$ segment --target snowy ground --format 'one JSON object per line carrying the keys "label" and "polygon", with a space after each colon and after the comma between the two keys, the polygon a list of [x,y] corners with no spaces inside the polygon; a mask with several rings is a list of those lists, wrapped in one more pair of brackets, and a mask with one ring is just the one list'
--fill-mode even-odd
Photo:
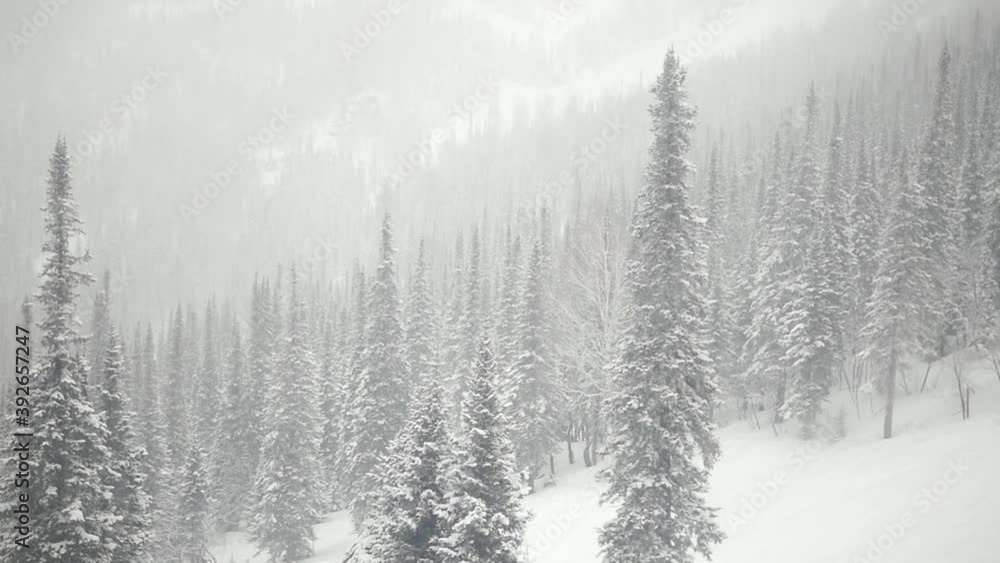
{"label": "snowy ground", "polygon": [[[710,501],[719,508],[720,524],[729,537],[715,549],[715,563],[863,563],[939,563],[946,560],[967,563],[996,563],[1000,557],[1000,522],[996,515],[1000,494],[995,478],[1000,474],[1000,382],[987,362],[966,363],[965,372],[974,389],[971,420],[962,421],[949,360],[933,365],[927,391],[916,393],[925,368],[915,365],[908,383],[913,394],[902,394],[897,406],[895,439],[881,440],[881,415],[865,404],[859,421],[852,406],[848,409],[848,435],[844,440],[805,442],[795,437],[793,429],[783,428],[777,438],[771,428],[756,431],[739,422],[720,431],[724,455],[713,474]],[[526,499],[533,516],[527,535],[528,558],[531,563],[598,563],[597,528],[612,514],[608,508],[599,506],[595,469],[585,469],[580,462],[562,468],[556,485]],[[352,542],[349,517],[336,512],[317,528],[316,554],[308,563],[339,563]],[[264,562],[242,534],[230,534],[220,539],[214,551],[219,563]],[[837,396],[834,405],[847,401],[844,395]]]}

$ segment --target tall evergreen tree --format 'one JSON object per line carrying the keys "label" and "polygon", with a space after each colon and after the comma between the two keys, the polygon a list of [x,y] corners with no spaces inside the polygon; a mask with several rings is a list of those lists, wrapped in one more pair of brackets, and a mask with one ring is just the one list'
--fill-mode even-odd
{"label": "tall evergreen tree", "polygon": [[183,431],[187,447],[182,451],[183,459],[178,479],[177,506],[177,516],[175,526],[171,531],[165,552],[160,556],[172,563],[208,563],[214,560],[208,550],[210,495],[208,480],[207,455],[198,438],[192,423],[188,420]]}
{"label": "tall evergreen tree", "polygon": [[343,323],[347,318],[336,319],[338,312],[332,305],[326,313],[322,331],[322,346],[320,354],[320,414],[322,426],[320,449],[320,455],[325,477],[324,481],[328,488],[325,497],[327,509],[338,508],[339,496],[337,489],[338,481],[336,473],[337,458],[340,447],[340,427],[343,416],[343,365],[345,361],[342,346]]}
{"label": "tall evergreen tree", "polygon": [[418,252],[416,268],[412,278],[407,307],[406,340],[406,349],[410,372],[410,385],[415,387],[423,384],[430,378],[435,376],[439,368],[437,354],[438,326],[430,284],[425,244],[425,240],[421,239]]}
{"label": "tall evergreen tree", "polygon": [[348,504],[363,493],[360,487],[364,484],[359,477],[355,454],[360,449],[358,432],[361,428],[358,417],[362,416],[366,402],[360,401],[362,376],[365,366],[364,362],[366,357],[369,296],[367,277],[361,268],[357,266],[354,277],[353,292],[354,305],[352,313],[351,328],[345,353],[348,365],[343,384],[343,413],[339,422],[337,458],[335,469],[338,477],[337,489]]}
{"label": "tall evergreen tree", "polygon": [[394,443],[387,458],[380,471],[382,480],[373,509],[365,525],[364,543],[366,552],[378,563],[446,563],[453,553],[447,542],[449,536],[447,476],[453,450],[453,445],[447,429],[448,423],[442,390],[436,381],[429,379],[421,384],[407,423]]}
{"label": "tall evergreen tree", "polygon": [[31,548],[17,552],[17,561],[46,563],[111,562],[112,545],[102,540],[110,535],[116,519],[106,505],[110,492],[105,479],[109,454],[106,444],[107,430],[101,418],[97,416],[84,391],[87,379],[82,338],[77,331],[76,300],[80,287],[91,282],[93,278],[79,268],[89,260],[89,253],[73,248],[84,233],[72,190],[69,158],[65,139],[59,138],[50,162],[45,213],[45,240],[42,249],[46,256],[38,298],[45,315],[39,324],[42,352],[38,358],[32,395],[34,408],[30,422],[34,433],[32,456],[34,463],[30,507],[34,522]]}
{"label": "tall evergreen tree", "polygon": [[319,415],[317,369],[311,348],[304,302],[298,294],[298,281],[293,267],[289,282],[290,294],[287,323],[281,344],[280,361],[270,386],[271,393],[263,419],[269,431],[264,435],[254,490],[253,536],[260,547],[269,554],[270,560],[283,563],[311,556],[315,538],[313,526],[320,522],[323,484],[319,454],[321,423]]}
{"label": "tall evergreen tree", "polygon": [[546,312],[543,308],[543,249],[541,239],[536,239],[531,251],[524,288],[521,293],[520,313],[517,328],[518,344],[515,357],[508,376],[510,409],[509,415],[511,435],[516,437],[515,455],[518,466],[523,473],[531,491],[535,492],[535,478],[558,441],[558,432],[560,420],[560,400],[556,378],[547,347],[543,325]]}
{"label": "tall evergreen tree", "polygon": [[826,271],[834,262],[826,257],[831,241],[827,240],[821,227],[823,220],[822,210],[817,212],[816,203],[822,201],[822,178],[818,160],[817,133],[819,114],[819,101],[812,86],[806,101],[807,116],[804,149],[799,163],[795,186],[784,206],[787,231],[783,234],[790,237],[785,246],[789,269],[784,274],[781,284],[785,299],[781,312],[779,328],[785,351],[782,363],[790,369],[791,376],[784,410],[788,415],[795,416],[801,423],[803,437],[810,439],[814,436],[817,418],[828,395],[833,375],[836,348],[839,344],[839,309],[837,291]]}
{"label": "tall evergreen tree", "polygon": [[390,221],[387,215],[382,225],[381,258],[373,280],[368,311],[367,344],[363,360],[363,368],[356,383],[350,406],[351,441],[344,444],[348,461],[347,476],[350,488],[354,493],[352,500],[352,513],[357,524],[363,523],[367,510],[368,497],[374,490],[373,471],[403,425],[409,400],[409,387],[406,380],[408,369],[404,353],[401,315],[396,276],[395,252]]}
{"label": "tall evergreen tree", "polygon": [[699,259],[701,248],[695,237],[697,221],[688,202],[685,180],[691,169],[686,157],[695,110],[688,104],[684,85],[686,73],[673,49],[665,57],[663,71],[652,90],[656,100],[651,108],[654,137],[645,187],[641,190],[632,225],[633,246],[626,275],[626,287],[630,298],[620,355],[613,378],[614,392],[609,402],[610,439],[607,450],[614,457],[611,466],[601,474],[609,486],[603,500],[615,504],[616,514],[603,529],[599,539],[605,561],[619,563],[659,561],[694,562],[694,551],[709,558],[712,545],[724,537],[714,520],[714,512],[705,502],[708,474],[721,453],[710,414],[716,391],[712,365],[703,347],[705,299],[703,294],[705,270]]}
{"label": "tall evergreen tree", "polygon": [[254,483],[255,468],[252,464],[251,450],[254,440],[250,402],[247,396],[250,391],[247,382],[239,323],[234,321],[226,371],[226,377],[220,412],[220,425],[215,437],[213,453],[216,457],[217,526],[224,532],[237,530],[250,508],[247,495]]}
{"label": "tall evergreen tree", "polygon": [[877,258],[878,268],[874,281],[872,298],[864,333],[868,346],[863,352],[863,356],[875,361],[885,371],[884,384],[887,398],[883,433],[885,438],[892,438],[895,391],[897,376],[905,361],[919,352],[926,339],[923,334],[927,327],[920,320],[927,296],[925,292],[933,272],[927,252],[928,242],[925,227],[917,220],[921,209],[925,204],[922,186],[910,180],[905,153],[899,161],[897,194],[889,219],[883,232]]}
{"label": "tall evergreen tree", "polygon": [[110,308],[110,272],[106,269],[102,277],[101,285],[94,297],[91,313],[91,329],[87,345],[87,355],[90,377],[88,383],[88,391],[95,386],[100,386],[99,378],[103,373],[102,365],[108,346],[107,340],[108,331],[112,324]]}
{"label": "tall evergreen tree", "polygon": [[133,563],[142,560],[149,540],[150,516],[150,501],[144,489],[145,475],[143,471],[145,452],[137,443],[137,438],[132,426],[132,415],[127,408],[123,392],[124,364],[118,334],[109,320],[103,340],[105,346],[99,395],[102,414],[108,433],[107,442],[109,457],[107,468],[106,483],[111,492],[110,508],[116,519],[103,541],[113,546],[112,563]]}
{"label": "tall evergreen tree", "polygon": [[489,339],[481,338],[475,372],[462,408],[462,429],[463,435],[449,481],[451,493],[448,524],[451,534],[445,546],[453,552],[449,561],[467,563],[518,563],[527,516],[520,503],[520,495],[514,471],[514,461],[506,423],[496,390],[496,367]]}

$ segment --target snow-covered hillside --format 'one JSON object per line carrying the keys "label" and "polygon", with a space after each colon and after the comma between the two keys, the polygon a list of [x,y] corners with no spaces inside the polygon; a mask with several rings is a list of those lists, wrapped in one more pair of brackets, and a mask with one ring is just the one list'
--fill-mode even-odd
{"label": "snow-covered hillside", "polygon": [[[1000,503],[1000,489],[994,485],[1000,470],[1000,381],[986,360],[967,362],[964,368],[974,389],[971,420],[962,421],[954,387],[951,357],[932,365],[926,392],[905,394],[896,406],[896,438],[882,441],[880,412],[872,412],[864,399],[859,421],[845,391],[835,396],[827,412],[838,413],[842,404],[848,412],[845,438],[837,439],[835,416],[829,416],[828,433],[812,443],[800,440],[792,427],[756,430],[737,422],[720,431],[724,455],[713,474],[710,498],[728,538],[715,549],[715,563],[767,562],[772,563],[909,563],[996,563],[1000,549],[1000,536],[996,508]],[[556,484],[525,499],[533,516],[527,533],[526,556],[531,563],[587,563],[599,561],[597,530],[611,514],[610,508],[599,504],[601,487],[595,479],[598,468],[585,469],[580,462],[561,468]],[[349,516],[343,512],[330,514],[317,529],[316,555],[307,563],[339,563],[353,542]],[[230,534],[218,540],[213,552],[220,563],[265,562],[243,534]],[[922,377],[926,366],[916,364],[909,371]]]}

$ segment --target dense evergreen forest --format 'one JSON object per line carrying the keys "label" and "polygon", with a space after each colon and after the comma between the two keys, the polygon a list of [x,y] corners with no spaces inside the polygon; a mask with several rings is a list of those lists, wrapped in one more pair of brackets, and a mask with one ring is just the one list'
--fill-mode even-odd
{"label": "dense evergreen forest", "polygon": [[[709,471],[721,454],[716,427],[743,422],[767,433],[792,428],[807,440],[842,433],[843,420],[868,410],[884,416],[884,439],[892,438],[894,397],[927,383],[911,363],[979,353],[1000,367],[1000,20],[988,10],[933,20],[926,34],[905,28],[831,71],[788,54],[796,84],[767,99],[768,76],[779,73],[787,36],[710,61],[691,60],[683,45],[659,54],[657,72],[622,91],[529,118],[525,108],[469,121],[468,139],[435,150],[416,176],[394,185],[358,152],[334,152],[322,164],[310,148],[284,153],[278,197],[269,197],[265,168],[236,183],[255,185],[226,206],[240,209],[241,224],[221,220],[212,206],[187,230],[177,214],[147,216],[77,187],[146,181],[162,192],[191,147],[167,144],[153,166],[137,166],[112,142],[98,160],[78,166],[61,127],[30,133],[26,146],[49,156],[43,210],[36,225],[4,239],[4,245],[44,241],[17,258],[25,268],[3,289],[23,295],[4,322],[31,330],[32,550],[17,551],[16,526],[6,521],[0,531],[5,562],[210,562],[209,544],[220,533],[246,529],[270,561],[297,561],[313,554],[314,527],[331,511],[349,510],[358,536],[351,562],[524,562],[525,496],[559,484],[556,457],[602,470],[605,498],[617,511],[600,536],[605,562],[695,561],[725,539],[705,498]],[[357,218],[310,233],[326,216],[308,213],[325,206],[357,210]],[[976,410],[975,390],[955,363],[954,383],[964,416]],[[4,188],[3,219],[16,215],[33,184]],[[13,384],[5,380],[0,401],[5,434],[15,431]],[[126,222],[148,239],[111,259],[103,244],[124,245]],[[294,190],[313,181],[364,184],[364,190]],[[853,411],[827,409],[829,395],[847,388]],[[19,162],[4,180],[13,184],[42,172]],[[817,25],[837,30],[847,16],[835,11]],[[181,288],[204,268],[204,287]],[[23,502],[4,497],[5,519]],[[17,454],[6,447],[8,471],[18,467]],[[21,137],[7,131],[8,155]],[[216,150],[207,167],[231,157]]]}

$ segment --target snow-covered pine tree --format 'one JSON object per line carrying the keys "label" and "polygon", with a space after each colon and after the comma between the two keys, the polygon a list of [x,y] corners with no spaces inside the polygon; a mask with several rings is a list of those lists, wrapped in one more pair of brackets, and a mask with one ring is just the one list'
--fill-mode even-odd
{"label": "snow-covered pine tree", "polygon": [[849,282],[848,320],[845,332],[851,345],[850,352],[854,354],[860,354],[866,345],[866,339],[861,334],[868,321],[869,309],[879,262],[878,256],[880,235],[880,225],[884,224],[883,215],[884,206],[875,184],[874,158],[868,150],[866,141],[861,139],[857,161],[857,176],[854,189],[849,201],[849,243],[851,262]]}
{"label": "snow-covered pine tree", "polygon": [[[457,392],[452,388],[456,379],[455,372],[460,364],[466,349],[467,336],[463,331],[466,308],[467,303],[465,297],[467,288],[464,237],[461,229],[457,234],[454,253],[454,262],[445,283],[447,290],[445,294],[444,337],[444,360],[442,364],[446,371],[440,375],[446,380],[445,393],[452,402]],[[452,412],[458,412],[461,404],[453,404]]]}
{"label": "snow-covered pine tree", "polygon": [[210,499],[208,480],[207,455],[198,438],[197,433],[191,421],[187,421],[183,430],[186,446],[180,453],[183,457],[178,483],[176,519],[162,553],[158,555],[162,560],[174,563],[208,563],[214,561],[208,550]]}
{"label": "snow-covered pine tree", "polygon": [[761,215],[757,228],[756,238],[760,256],[758,267],[754,273],[749,294],[747,336],[741,354],[741,364],[746,367],[742,389],[747,402],[746,408],[753,412],[769,405],[773,406],[773,421],[780,421],[785,396],[787,372],[781,361],[782,352],[778,322],[782,303],[781,282],[787,267],[783,245],[786,240],[784,218],[782,207],[787,189],[786,174],[782,172],[782,146],[780,137],[776,133],[772,151],[772,168],[763,190]]}
{"label": "snow-covered pine tree", "polygon": [[314,525],[320,521],[324,486],[319,450],[322,426],[318,401],[319,385],[316,365],[311,348],[304,302],[299,295],[297,275],[293,266],[289,282],[289,301],[286,330],[282,336],[277,369],[270,386],[270,393],[263,419],[268,432],[264,435],[254,489],[253,536],[257,544],[268,553],[271,561],[282,563],[308,557],[313,553]]}
{"label": "snow-covered pine tree", "polygon": [[[508,225],[505,240],[505,252],[501,277],[498,319],[495,324],[497,333],[498,361],[502,373],[509,368],[514,359],[517,348],[517,331],[518,305],[520,297],[521,275],[521,241],[520,234],[512,234]],[[501,390],[506,393],[507,383],[502,381]]]}
{"label": "snow-covered pine tree", "polygon": [[895,201],[883,231],[877,257],[878,268],[874,281],[867,321],[862,333],[867,343],[862,356],[873,361],[885,371],[884,384],[886,403],[883,434],[885,439],[892,436],[895,390],[897,376],[905,361],[919,351],[926,340],[924,333],[928,328],[920,322],[928,296],[926,292],[934,272],[927,251],[929,243],[924,225],[919,222],[920,210],[926,204],[922,186],[910,179],[905,149],[898,163]]}
{"label": "snow-covered pine tree", "polygon": [[253,445],[250,451],[250,464],[256,469],[259,462],[259,455],[264,434],[267,429],[263,417],[267,401],[268,386],[275,364],[275,351],[278,327],[274,325],[275,319],[271,298],[270,280],[255,278],[250,307],[250,334],[248,339],[247,362],[247,399],[249,403],[247,413],[251,418],[251,438]]}
{"label": "snow-covered pine tree", "polygon": [[145,475],[144,489],[150,502],[151,532],[149,553],[165,553],[176,518],[177,468],[181,467],[181,463],[171,458],[168,445],[168,430],[161,402],[161,373],[157,368],[153,331],[151,325],[147,325],[142,361],[145,383],[140,392],[138,419],[141,443],[145,450],[141,472]]}
{"label": "snow-covered pine tree", "polygon": [[232,334],[220,413],[220,425],[215,437],[213,452],[215,457],[217,512],[216,524],[219,530],[225,532],[237,530],[249,508],[247,492],[252,490],[256,468],[252,464],[251,450],[254,440],[251,414],[249,408],[251,404],[247,397],[250,390],[247,384],[239,321],[233,320]]}
{"label": "snow-covered pine tree", "polygon": [[187,377],[185,357],[185,329],[182,310],[179,305],[173,315],[168,340],[169,348],[166,352],[166,361],[162,368],[161,398],[167,431],[166,440],[171,459],[176,463],[182,463],[187,444],[186,428],[187,422],[187,389],[190,382]]}
{"label": "snow-covered pine tree", "polygon": [[836,348],[840,344],[839,329],[836,323],[839,312],[837,294],[826,271],[833,261],[827,254],[828,244],[822,224],[822,202],[822,177],[818,159],[817,132],[819,121],[819,100],[811,84],[805,107],[807,114],[804,149],[799,162],[794,188],[783,206],[786,227],[784,249],[788,267],[780,282],[784,298],[779,319],[779,332],[784,351],[782,362],[791,372],[784,409],[785,414],[799,419],[803,438],[814,438],[816,421],[828,396],[833,377]]}
{"label": "snow-covered pine tree", "polygon": [[450,561],[453,553],[447,542],[449,535],[447,478],[454,447],[448,432],[448,421],[442,388],[434,378],[427,378],[419,386],[408,421],[390,449],[390,453],[380,471],[382,482],[365,525],[362,544],[374,563],[444,563]]}
{"label": "snow-covered pine tree", "polygon": [[709,346],[708,353],[721,373],[729,376],[734,362],[731,356],[732,342],[732,323],[729,316],[727,277],[724,260],[723,199],[722,172],[718,146],[713,146],[710,158],[705,198],[705,207],[706,215],[704,227],[707,265],[708,329]]}
{"label": "snow-covered pine tree", "polygon": [[[37,300],[44,313],[39,325],[41,354],[37,355],[34,384],[31,390],[34,408],[30,421],[34,434],[32,442],[33,474],[30,504],[33,521],[31,548],[17,552],[16,561],[28,563],[108,563],[112,556],[112,545],[103,541],[114,524],[114,515],[109,512],[107,502],[110,492],[104,479],[108,457],[106,428],[88,400],[84,389],[87,379],[84,341],[77,331],[76,300],[80,287],[91,282],[93,278],[79,268],[90,259],[88,252],[80,253],[75,247],[84,233],[72,189],[69,157],[65,140],[59,137],[50,164],[44,225],[46,236],[42,249],[46,256]],[[5,538],[4,545],[12,544],[13,539]]]}
{"label": "snow-covered pine tree", "polygon": [[436,377],[440,362],[437,357],[438,341],[438,326],[429,277],[425,243],[422,238],[419,245],[416,267],[411,282],[407,305],[406,348],[410,372],[410,383],[414,388],[424,384],[430,377]]}
{"label": "snow-covered pine tree", "polygon": [[828,290],[828,305],[830,310],[835,348],[833,358],[839,366],[844,360],[845,331],[850,294],[848,277],[851,263],[848,220],[849,199],[847,186],[848,170],[842,128],[843,124],[839,104],[834,105],[833,128],[829,142],[826,171],[820,205],[821,218],[819,248],[820,253],[821,273],[825,277]]}
{"label": "snow-covered pine tree", "polygon": [[98,393],[102,417],[107,429],[107,447],[109,456],[106,468],[106,484],[110,491],[110,510],[117,520],[101,540],[113,546],[112,563],[133,563],[142,560],[149,541],[150,517],[150,500],[144,488],[145,475],[143,471],[145,451],[137,442],[137,438],[132,426],[132,413],[128,410],[123,393],[124,365],[119,337],[109,318],[104,339],[104,356],[100,365],[102,376],[96,380],[100,382]]}
{"label": "snow-covered pine tree", "polygon": [[599,536],[604,560],[610,563],[643,563],[656,560],[683,563],[694,561],[696,551],[707,558],[723,536],[704,498],[709,473],[721,453],[709,413],[717,392],[712,365],[703,346],[705,300],[703,295],[705,271],[699,242],[694,238],[699,226],[687,199],[685,180],[691,170],[686,156],[695,110],[688,104],[684,85],[686,73],[672,48],[664,59],[663,70],[652,90],[655,100],[651,108],[654,137],[645,186],[640,193],[632,225],[633,245],[626,275],[629,302],[620,354],[613,377],[614,388],[608,407],[610,438],[607,450],[613,457],[611,466],[600,475],[610,486],[602,499],[615,505],[615,515]]}
{"label": "snow-covered pine tree", "polygon": [[[217,315],[216,303],[214,297],[207,302],[204,323],[204,332],[202,336],[202,356],[194,389],[195,395],[193,404],[198,436],[205,448],[214,446],[223,399],[223,387],[218,356]],[[208,459],[210,481],[215,472],[214,466],[216,459]],[[215,489],[215,484],[210,484],[210,490]]]}
{"label": "snow-covered pine tree", "polygon": [[453,378],[450,385],[453,404],[456,408],[463,403],[469,380],[472,376],[475,368],[477,340],[476,336],[482,333],[484,319],[482,309],[483,298],[481,289],[482,279],[480,229],[477,227],[473,229],[468,260],[464,274],[464,286],[462,290],[463,307],[460,325],[460,337],[458,353],[455,359]]}
{"label": "snow-covered pine tree", "polygon": [[[134,413],[138,411],[141,393],[145,386],[145,380],[146,376],[143,367],[144,353],[143,349],[144,343],[141,324],[136,324],[131,341],[132,345],[128,355],[127,369],[129,377],[125,384],[125,392],[130,410]],[[139,431],[139,421],[137,417],[134,422],[138,443],[142,444],[142,437]]]}
{"label": "snow-covered pine tree", "polygon": [[367,344],[363,360],[363,368],[356,383],[349,408],[350,413],[351,441],[344,444],[348,465],[345,476],[352,494],[351,509],[356,524],[360,525],[364,520],[370,495],[375,487],[373,471],[386,453],[391,442],[402,427],[409,401],[408,370],[403,343],[403,331],[400,319],[401,314],[396,275],[395,254],[390,218],[387,214],[382,224],[380,261],[372,281],[368,311]]}
{"label": "snow-covered pine tree", "polygon": [[517,346],[514,359],[507,376],[509,388],[509,419],[511,436],[515,437],[515,460],[531,492],[535,492],[535,481],[539,472],[544,466],[550,453],[559,441],[559,425],[561,421],[561,410],[559,406],[562,401],[547,347],[544,324],[546,312],[543,308],[543,242],[536,238],[529,258],[524,286],[522,290],[517,327]]}
{"label": "snow-covered pine tree", "polygon": [[989,122],[988,112],[978,113],[979,95],[973,97],[973,106],[970,112],[972,121],[966,126],[969,130],[969,138],[962,168],[959,191],[958,211],[961,228],[961,243],[967,245],[980,240],[986,227],[987,191],[987,181],[985,165],[986,155],[983,150],[984,140],[984,128]]}
{"label": "snow-covered pine tree", "polygon": [[112,323],[110,308],[110,272],[105,268],[99,290],[94,297],[91,312],[91,328],[87,344],[88,371],[90,375],[87,387],[88,394],[93,388],[101,386],[99,379],[103,372],[102,366],[107,348],[107,335]]}
{"label": "snow-covered pine tree", "polygon": [[[926,132],[919,161],[917,180],[923,188],[927,204],[920,209],[921,214],[920,221],[925,227],[931,256],[938,267],[934,277],[936,291],[944,295],[949,289],[947,258],[956,243],[954,218],[957,200],[955,196],[957,187],[956,178],[957,148],[952,59],[949,47],[945,45],[939,58],[935,98],[932,117]],[[934,327],[936,345],[939,356],[948,352],[948,338],[955,336],[959,313],[949,306],[957,300],[953,297],[943,300],[945,305],[926,309],[923,323]]]}
{"label": "snow-covered pine tree", "polygon": [[338,478],[337,489],[343,497],[342,501],[348,505],[361,493],[359,487],[363,483],[355,477],[355,456],[359,449],[357,432],[359,428],[356,417],[361,416],[363,402],[359,401],[359,387],[363,371],[367,345],[368,305],[369,295],[367,277],[360,266],[356,266],[352,290],[354,303],[351,314],[351,326],[346,344],[345,357],[348,363],[342,385],[343,406],[338,428],[338,445],[335,472]]}
{"label": "snow-covered pine tree", "polygon": [[483,336],[480,341],[476,366],[462,409],[462,435],[449,479],[450,491],[448,528],[452,531],[445,545],[453,552],[448,561],[467,563],[518,563],[527,516],[521,505],[519,486],[515,475],[513,454],[506,421],[496,390],[496,366],[489,339]]}
{"label": "snow-covered pine tree", "polygon": [[320,447],[320,454],[324,475],[324,482],[327,487],[324,497],[325,509],[332,510],[338,508],[339,496],[337,489],[338,481],[336,470],[336,462],[339,448],[340,428],[342,419],[343,399],[342,393],[345,357],[342,346],[345,317],[338,318],[340,312],[334,304],[327,308],[323,324],[320,357],[320,402],[319,406],[322,425]]}

